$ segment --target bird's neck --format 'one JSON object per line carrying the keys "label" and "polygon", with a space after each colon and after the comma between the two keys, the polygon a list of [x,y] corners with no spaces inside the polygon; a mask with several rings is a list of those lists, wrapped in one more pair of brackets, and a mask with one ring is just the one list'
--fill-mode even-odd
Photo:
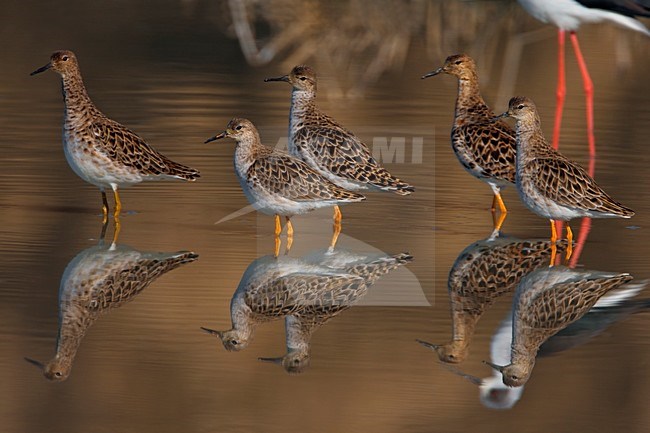
{"label": "bird's neck", "polygon": [[238,171],[243,173],[247,171],[249,167],[253,164],[256,159],[265,149],[261,142],[258,132],[253,131],[245,136],[238,139],[235,152],[235,166]]}
{"label": "bird's neck", "polygon": [[302,320],[298,319],[293,316],[288,316],[285,320],[285,334],[287,350],[289,352],[293,352],[297,351],[302,352],[308,352],[309,350],[311,337],[314,330],[319,326],[308,323],[308,320]]}
{"label": "bird's neck", "polygon": [[461,342],[466,346],[468,345],[474,333],[475,327],[480,317],[463,311],[452,311],[452,340],[455,342]]}
{"label": "bird's neck", "polygon": [[66,126],[70,125],[74,125],[100,114],[99,111],[92,102],[87,92],[80,73],[76,71],[66,73],[62,75],[62,90],[65,107],[65,118]]}
{"label": "bird's neck", "polygon": [[531,158],[537,148],[541,146],[548,147],[548,143],[546,141],[541,129],[541,122],[539,116],[537,115],[525,119],[521,119],[516,122],[517,163],[522,163]]}
{"label": "bird's neck", "polygon": [[316,91],[293,89],[292,93],[290,113],[289,136],[289,142],[292,143],[293,134],[299,126],[310,113],[313,113],[317,110],[315,102],[316,96]]}
{"label": "bird's neck", "polygon": [[511,363],[525,364],[534,363],[538,351],[540,346],[548,337],[548,333],[542,333],[538,330],[522,325],[517,322],[517,316],[514,317],[513,332],[513,337],[511,345]]}
{"label": "bird's neck", "polygon": [[315,106],[316,92],[312,90],[308,90],[292,89],[291,106],[291,114],[300,116],[305,112],[314,108]]}
{"label": "bird's neck", "polygon": [[251,336],[257,323],[254,318],[254,314],[246,303],[243,296],[236,296],[231,303],[231,317],[232,329],[237,330],[239,334],[247,339]]}
{"label": "bird's neck", "polygon": [[81,305],[72,302],[61,306],[62,310],[60,314],[60,318],[55,359],[60,364],[70,364],[72,363],[83,338],[88,329],[94,322],[97,318],[98,314]]}
{"label": "bird's neck", "polygon": [[458,81],[458,92],[456,104],[456,116],[468,114],[468,110],[478,105],[486,105],[480,93],[478,78],[474,73],[467,76],[460,77]]}
{"label": "bird's neck", "polygon": [[532,368],[535,363],[535,358],[537,354],[537,350],[532,350],[534,351],[524,349],[513,344],[511,351],[511,364],[524,365],[528,365]]}

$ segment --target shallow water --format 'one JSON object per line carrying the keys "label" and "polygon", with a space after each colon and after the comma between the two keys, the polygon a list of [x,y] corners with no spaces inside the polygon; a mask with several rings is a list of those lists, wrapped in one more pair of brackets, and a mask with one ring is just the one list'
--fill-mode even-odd
{"label": "shallow water", "polygon": [[[649,431],[649,313],[629,315],[583,345],[539,361],[518,403],[509,411],[493,411],[480,404],[477,387],[439,365],[434,354],[415,343],[416,337],[435,342],[449,341],[451,330],[446,278],[456,257],[467,245],[491,235],[490,188],[467,175],[456,161],[448,142],[457,83],[447,75],[422,81],[418,77],[440,65],[446,55],[466,50],[479,61],[485,98],[500,112],[511,93],[528,95],[538,103],[545,131],[551,133],[556,69],[555,32],[526,16],[514,2],[420,2],[407,26],[391,2],[358,5],[377,35],[367,32],[368,46],[357,51],[350,41],[322,40],[313,28],[304,29],[266,65],[248,65],[234,32],[227,4],[172,0],[163,2],[13,2],[0,17],[5,57],[0,84],[0,142],[3,149],[0,208],[1,381],[0,427],[1,432],[133,432],[284,431],[291,429],[324,432],[353,431]],[[231,216],[247,205],[232,170],[233,142],[202,143],[236,115],[253,119],[269,146],[285,142],[290,89],[284,83],[263,83],[263,78],[286,73],[294,63],[310,63],[319,73],[320,106],[377,149],[395,138],[404,140],[404,161],[384,153],[387,168],[416,186],[418,192],[408,197],[372,193],[364,203],[346,206],[339,248],[355,252],[411,253],[415,260],[381,278],[359,304],[341,313],[312,335],[310,368],[302,375],[287,375],[280,367],[258,361],[258,357],[279,356],[286,351],[282,321],[260,325],[248,349],[232,354],[199,328],[227,329],[230,325],[229,302],[247,266],[273,250],[273,218],[253,213]],[[142,251],[194,251],[200,258],[160,277],[131,302],[98,318],[83,338],[67,382],[51,383],[23,357],[46,361],[54,355],[57,334],[59,286],[66,266],[78,253],[97,244],[101,230],[100,193],[76,177],[66,164],[61,147],[62,104],[58,77],[51,73],[30,77],[28,73],[47,62],[50,51],[62,48],[76,50],[91,98],[107,115],[130,127],[171,158],[202,170],[199,183],[163,182],[140,185],[122,192],[125,211],[118,243]],[[580,268],[631,273],[637,281],[649,278],[647,266],[650,196],[646,130],[650,124],[649,49],[646,39],[608,26],[593,26],[579,33],[596,88],[597,179],[612,195],[638,213],[632,220],[595,220],[580,260]],[[581,81],[574,61],[568,56],[568,87],[561,148],[567,156],[585,163],[587,154]],[[508,294],[487,311],[477,326],[469,357],[458,368],[477,377],[489,377],[490,339],[512,305]],[[329,210],[294,218],[296,236],[290,256],[298,258],[328,245],[331,227]],[[504,227],[506,233],[523,239],[548,237],[548,223],[524,209],[512,188],[503,195],[510,211]],[[256,11],[261,44],[287,27],[284,1]],[[505,59],[508,45],[530,30],[540,31],[519,60]],[[335,22],[348,4],[312,9],[314,22]],[[400,54],[372,67],[382,45],[391,42]],[[516,82],[502,84],[504,63],[507,72],[518,71]],[[488,27],[495,33],[486,42],[476,37]],[[341,23],[363,34],[363,26]]]}

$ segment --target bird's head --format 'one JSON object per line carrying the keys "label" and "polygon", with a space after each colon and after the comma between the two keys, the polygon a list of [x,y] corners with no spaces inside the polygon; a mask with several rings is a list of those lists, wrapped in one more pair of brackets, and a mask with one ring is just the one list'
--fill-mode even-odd
{"label": "bird's head", "polygon": [[64,50],[54,52],[51,56],[49,63],[34,71],[29,75],[35,75],[43,72],[49,69],[51,69],[62,75],[62,76],[71,71],[75,71],[79,68],[75,54],[72,51]]}
{"label": "bird's head", "polygon": [[444,73],[455,76],[460,79],[467,79],[475,77],[476,73],[476,66],[474,60],[469,56],[465,54],[457,54],[448,57],[445,61],[444,65],[437,69],[422,76],[423,79],[437,75],[441,73]]}
{"label": "bird's head", "polygon": [[219,134],[209,138],[204,142],[207,143],[224,138],[232,138],[238,141],[257,134],[257,130],[250,120],[242,118],[233,118],[228,124],[225,131]]}
{"label": "bird's head", "polygon": [[298,65],[293,68],[289,74],[283,76],[265,79],[264,82],[275,81],[282,81],[290,83],[294,89],[299,90],[312,92],[316,92],[317,79],[315,71],[311,67],[304,65]]}
{"label": "bird's head", "polygon": [[245,349],[249,344],[250,340],[249,336],[236,329],[232,329],[227,331],[220,331],[207,328],[201,327],[202,330],[207,333],[218,337],[221,341],[224,347],[228,351],[239,351]]}

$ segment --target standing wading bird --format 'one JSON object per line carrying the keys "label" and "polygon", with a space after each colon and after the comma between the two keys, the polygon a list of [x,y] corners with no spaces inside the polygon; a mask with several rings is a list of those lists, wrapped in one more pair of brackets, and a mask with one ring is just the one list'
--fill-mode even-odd
{"label": "standing wading bird", "polygon": [[61,75],[65,108],[63,131],[64,152],[69,165],[78,176],[99,188],[102,195],[104,220],[108,219],[108,205],[105,190],[109,188],[113,190],[115,201],[114,217],[117,225],[122,206],[118,192],[118,188],[125,188],[144,181],[168,179],[178,179],[193,181],[199,178],[199,171],[175,162],[160,154],[136,134],[117,122],[106,117],[92,102],[86,91],[75,54],[70,51],[57,51],[52,54],[49,63],[31,73],[31,76],[51,69]]}
{"label": "standing wading bird", "polygon": [[570,31],[570,37],[583,80],[586,102],[588,140],[590,156],[595,157],[595,145],[593,111],[593,83],[589,73],[580,48],[576,32],[581,24],[608,21],[650,36],[650,31],[640,22],[633,17],[637,16],[650,17],[650,1],[645,0],[517,0],[527,12],[540,21],[558,26],[558,73],[557,100],[553,140],[553,148],[558,149],[563,107],[566,93],[565,70],[565,32]]}
{"label": "standing wading bird", "polygon": [[464,54],[448,56],[443,66],[423,76],[422,80],[443,73],[449,74],[458,78],[458,94],[456,102],[454,121],[451,132],[452,148],[462,166],[473,176],[487,183],[493,190],[492,212],[495,213],[498,204],[502,217],[495,221],[495,228],[499,230],[508,212],[500,194],[501,188],[515,183],[515,164],[516,146],[515,133],[509,125],[502,121],[493,121],[495,114],[487,105],[480,94],[478,77],[475,63],[472,58]]}
{"label": "standing wading bird", "polygon": [[[414,187],[393,176],[373,157],[370,149],[353,134],[319,109],[316,105],[317,76],[309,66],[295,66],[289,74],[275,78],[268,78],[263,81],[285,81],[293,86],[290,111],[288,148],[291,154],[303,160],[319,173],[337,185],[352,191],[366,191],[379,190],[393,192],[400,195],[409,195],[414,191]],[[340,225],[342,216],[339,208],[335,205],[334,220],[336,225]]]}
{"label": "standing wading bird", "polygon": [[[509,110],[498,117],[512,117],[516,119],[517,152],[516,165],[516,183],[519,194],[524,204],[533,212],[551,221],[551,240],[554,246],[557,239],[555,220],[566,222],[568,246],[566,254],[566,261],[571,256],[573,235],[568,221],[576,217],[607,218],[615,217],[630,218],[635,212],[613,200],[584,169],[561,154],[549,145],[543,135],[541,128],[541,121],[534,102],[527,97],[514,97],[509,102]],[[554,265],[555,253],[550,260]]]}
{"label": "standing wading bird", "polygon": [[[287,223],[287,249],[290,249],[293,238],[293,229],[290,219],[293,215],[306,213],[315,209],[365,200],[364,196],[347,190],[334,184],[312,169],[303,161],[277,149],[273,149],[262,144],[257,130],[251,121],[235,117],[229,122],[225,131],[206,140],[205,143],[224,138],[233,138],[237,142],[234,160],[235,171],[243,191],[250,203],[258,210],[266,214],[275,215],[275,238],[276,242],[275,255],[279,254],[279,236],[282,230],[280,216],[285,216]],[[330,245],[333,249],[339,234],[335,232]]]}

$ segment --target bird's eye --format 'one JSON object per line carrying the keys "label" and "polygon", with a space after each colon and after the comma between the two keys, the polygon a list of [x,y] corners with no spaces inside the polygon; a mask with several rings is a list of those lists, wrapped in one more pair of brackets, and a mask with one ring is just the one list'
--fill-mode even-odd
{"label": "bird's eye", "polygon": [[512,380],[517,381],[519,379],[518,376],[512,375],[511,378]]}
{"label": "bird's eye", "polygon": [[304,76],[302,76],[298,78],[302,81],[305,81],[307,78]]}
{"label": "bird's eye", "polygon": [[231,340],[230,343],[235,346],[239,343],[238,342],[237,340]]}
{"label": "bird's eye", "polygon": [[455,62],[455,65],[459,65],[463,62],[460,60],[459,60]]}
{"label": "bird's eye", "polygon": [[58,371],[54,373],[56,375],[54,376],[61,377],[62,375],[62,373]]}
{"label": "bird's eye", "polygon": [[523,106],[525,105],[521,104],[517,106],[517,109],[522,109],[525,107]]}
{"label": "bird's eye", "polygon": [[62,58],[63,61],[66,61],[70,58],[66,55],[64,55]]}
{"label": "bird's eye", "polygon": [[239,130],[243,129],[242,128],[242,127],[243,126],[239,125],[234,129]]}

